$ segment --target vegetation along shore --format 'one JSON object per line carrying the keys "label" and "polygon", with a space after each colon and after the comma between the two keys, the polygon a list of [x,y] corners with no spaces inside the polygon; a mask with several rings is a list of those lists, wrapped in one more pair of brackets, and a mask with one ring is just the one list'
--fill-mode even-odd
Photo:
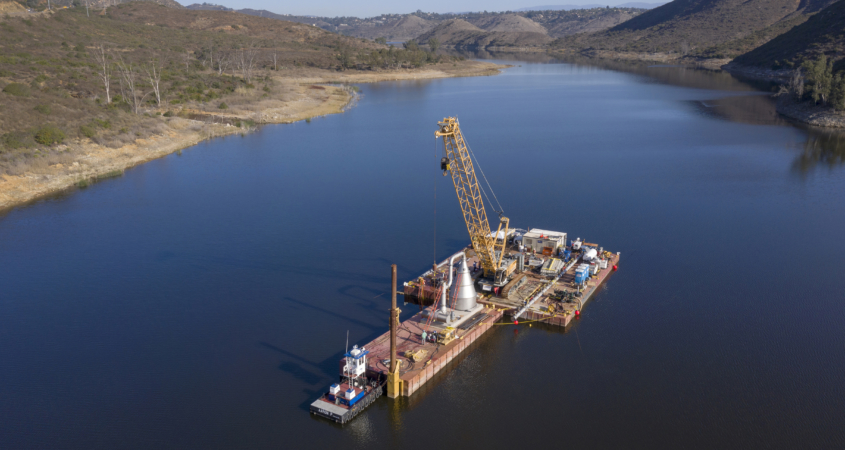
{"label": "vegetation along shore", "polygon": [[342,112],[358,92],[351,84],[391,80],[493,75],[505,66],[434,54],[429,48],[399,49],[372,41],[338,35],[304,24],[230,13],[172,8],[150,2],[132,2],[95,10],[79,7],[38,14],[3,16],[0,20],[0,210],[75,186],[84,187],[96,179],[120,174],[127,168],[174,152],[209,138],[252,131],[258,124],[287,123]]}

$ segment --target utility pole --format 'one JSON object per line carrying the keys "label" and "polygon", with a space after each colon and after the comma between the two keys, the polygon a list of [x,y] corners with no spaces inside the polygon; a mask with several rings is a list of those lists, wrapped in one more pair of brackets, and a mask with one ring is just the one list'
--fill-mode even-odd
{"label": "utility pole", "polygon": [[402,391],[402,382],[399,371],[400,361],[397,361],[396,352],[397,329],[399,322],[399,310],[397,307],[397,267],[394,263],[391,267],[391,287],[392,293],[391,297],[390,322],[390,365],[387,384],[389,398],[395,398],[400,396]]}

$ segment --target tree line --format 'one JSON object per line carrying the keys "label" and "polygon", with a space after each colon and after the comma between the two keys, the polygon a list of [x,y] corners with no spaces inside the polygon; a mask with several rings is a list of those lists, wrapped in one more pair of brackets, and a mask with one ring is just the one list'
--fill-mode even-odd
{"label": "tree line", "polygon": [[845,74],[841,71],[835,73],[833,67],[833,61],[823,54],[814,60],[805,60],[800,67],[792,72],[788,85],[781,88],[783,92],[787,92],[794,96],[795,100],[802,101],[811,99],[816,105],[829,106],[838,111],[845,111]]}

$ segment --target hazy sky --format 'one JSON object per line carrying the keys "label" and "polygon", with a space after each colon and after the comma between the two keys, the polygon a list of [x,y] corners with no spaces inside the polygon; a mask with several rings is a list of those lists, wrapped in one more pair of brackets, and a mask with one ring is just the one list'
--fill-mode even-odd
{"label": "hazy sky", "polygon": [[266,0],[178,0],[185,5],[193,3],[214,3],[237,9],[245,8],[262,9],[281,14],[329,16],[346,16],[369,17],[387,13],[408,13],[420,9],[427,12],[435,12],[439,13],[473,11],[503,11],[541,5],[576,4],[605,4],[612,5],[624,3],[631,0],[604,1],[584,0],[485,0],[367,0],[363,1],[345,0],[284,0],[280,1]]}

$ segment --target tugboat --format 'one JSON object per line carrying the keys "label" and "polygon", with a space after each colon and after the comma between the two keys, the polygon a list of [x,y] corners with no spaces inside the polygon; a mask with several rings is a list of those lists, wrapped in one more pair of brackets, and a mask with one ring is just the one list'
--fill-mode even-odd
{"label": "tugboat", "polygon": [[344,354],[345,362],[340,378],[340,382],[331,385],[328,392],[312,403],[310,409],[311,413],[334,421],[341,424],[349,422],[382,394],[384,384],[379,378],[367,378],[367,356],[370,352],[363,347],[359,348],[356,344],[352,350]]}

